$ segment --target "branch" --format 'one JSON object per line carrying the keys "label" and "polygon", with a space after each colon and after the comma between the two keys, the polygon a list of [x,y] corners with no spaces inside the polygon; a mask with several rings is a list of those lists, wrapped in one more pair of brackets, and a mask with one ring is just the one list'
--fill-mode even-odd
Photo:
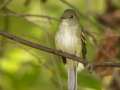
{"label": "branch", "polygon": [[76,56],[72,54],[66,53],[68,52],[63,52],[59,50],[54,49],[43,46],[39,44],[35,43],[32,42],[21,38],[9,33],[0,31],[0,35],[5,37],[9,39],[20,43],[26,45],[30,47],[44,51],[50,53],[61,56],[72,59],[78,62],[80,62],[84,64],[86,62],[82,61],[82,59],[81,58]]}
{"label": "branch", "polygon": [[[58,50],[46,47],[47,46],[43,46],[39,44],[35,43],[32,42],[21,38],[12,34],[6,32],[0,31],[0,35],[5,37],[9,39],[17,42],[22,44],[36,49],[41,50],[45,52],[51,53],[55,55],[61,56],[72,59],[72,60],[85,64],[87,63],[84,61],[81,60],[83,59],[79,57],[69,53],[60,51],[61,50]],[[88,64],[94,68],[99,67],[120,67],[120,63],[105,62],[101,62],[103,63],[95,64],[93,63],[92,65],[92,63],[90,64]]]}

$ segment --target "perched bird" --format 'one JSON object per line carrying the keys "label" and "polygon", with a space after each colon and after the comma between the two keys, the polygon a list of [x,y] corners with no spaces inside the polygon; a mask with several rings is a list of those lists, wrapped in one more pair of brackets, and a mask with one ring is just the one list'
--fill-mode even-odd
{"label": "perched bird", "polygon": [[[79,23],[79,16],[75,10],[71,9],[66,9],[68,10],[65,10],[60,20],[59,29],[56,34],[55,39],[56,48],[59,50],[64,51],[62,52],[67,52],[71,54],[73,54],[77,56],[85,58],[86,51],[85,47],[84,32],[83,32]],[[77,90],[77,70],[78,62],[74,61],[70,59],[66,58],[66,60],[65,62],[65,57],[63,57],[64,61],[67,65],[68,77],[68,90]],[[83,64],[81,64],[82,68],[84,68]]]}

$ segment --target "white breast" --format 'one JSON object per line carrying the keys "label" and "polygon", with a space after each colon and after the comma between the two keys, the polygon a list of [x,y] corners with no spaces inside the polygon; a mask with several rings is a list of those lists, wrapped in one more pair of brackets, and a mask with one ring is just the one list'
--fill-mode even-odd
{"label": "white breast", "polygon": [[74,53],[76,51],[78,44],[79,46],[80,47],[79,43],[80,45],[80,37],[77,36],[77,33],[79,33],[78,28],[79,27],[73,26],[74,27],[69,27],[68,25],[64,23],[65,24],[61,24],[64,26],[60,27],[60,29],[57,33],[55,39],[56,37],[55,41],[56,45],[57,48],[63,51]]}

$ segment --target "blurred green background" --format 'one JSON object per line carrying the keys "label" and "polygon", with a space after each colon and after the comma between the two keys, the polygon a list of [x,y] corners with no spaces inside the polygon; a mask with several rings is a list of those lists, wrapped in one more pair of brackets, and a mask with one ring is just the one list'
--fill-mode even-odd
{"label": "blurred green background", "polygon": [[[5,38],[0,36],[0,90],[67,90],[67,75],[66,70],[60,60],[61,58],[57,56],[41,51],[32,48],[27,46],[22,45],[13,41],[11,41]],[[8,14],[9,10],[17,13],[26,14],[37,14],[51,16],[56,18],[59,19],[62,14],[64,10],[70,8],[70,7],[66,5],[59,0],[0,0],[0,7],[6,3],[6,2],[10,1],[6,6],[1,9],[0,10],[0,27],[3,31],[13,33],[13,34],[31,41],[36,42],[40,44],[51,48],[55,48],[54,41],[54,35],[58,28],[58,26],[59,22],[54,20],[49,20],[45,18],[31,17],[24,17],[8,15],[9,16],[5,16],[2,14]],[[106,5],[105,0],[68,0],[68,2],[75,6],[80,12],[86,15],[92,19],[95,23],[95,24],[92,23],[82,17],[80,23],[86,28],[92,31],[93,32],[97,33],[96,38],[99,41],[101,37],[102,31],[100,27],[99,29],[99,23],[90,15],[93,13],[100,15],[102,15],[106,10]],[[78,73],[78,87],[85,88],[87,89],[81,89],[84,90],[101,90],[101,81],[94,75],[89,74],[87,71],[83,71]],[[88,52],[87,57],[90,60],[94,59],[95,53],[95,46],[89,42],[88,41],[87,46]],[[114,5],[119,6],[118,4],[119,0],[114,0]]]}

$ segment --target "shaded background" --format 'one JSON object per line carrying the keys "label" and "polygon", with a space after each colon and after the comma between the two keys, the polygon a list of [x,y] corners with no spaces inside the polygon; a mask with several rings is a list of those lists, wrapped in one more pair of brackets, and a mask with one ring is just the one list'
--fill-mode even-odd
{"label": "shaded background", "polygon": [[[7,39],[3,37],[0,37],[0,90],[67,90],[67,75],[64,66],[59,59],[60,59],[60,57],[44,52],[28,47]],[[40,44],[51,48],[55,48],[54,41],[54,35],[57,30],[58,30],[58,26],[59,22],[55,20],[48,19],[43,17],[23,16],[19,16],[22,14],[26,14],[45,15],[53,17],[59,19],[62,14],[64,10],[70,8],[69,6],[59,0],[0,0],[0,27],[3,31],[13,33],[13,34],[31,41],[36,42]],[[80,24],[86,29],[92,33],[97,41],[97,45],[95,45],[91,39],[90,37],[87,43],[87,56],[88,60],[95,60],[95,59],[99,60],[99,58],[97,58],[97,51],[103,42],[105,37],[111,35],[115,36],[113,32],[119,34],[120,30],[119,25],[120,27],[120,0],[68,0],[69,4],[70,3],[78,9],[84,16],[80,15]],[[102,82],[100,78],[96,75],[88,73],[88,71],[78,72],[78,87],[85,88],[87,89],[81,89],[84,90],[101,90],[102,86],[101,85]],[[117,57],[115,52],[111,55],[115,54],[115,58]],[[116,49],[116,46],[112,47]],[[105,47],[107,47],[111,44],[106,44],[109,45]],[[104,42],[108,42],[108,40]]]}

